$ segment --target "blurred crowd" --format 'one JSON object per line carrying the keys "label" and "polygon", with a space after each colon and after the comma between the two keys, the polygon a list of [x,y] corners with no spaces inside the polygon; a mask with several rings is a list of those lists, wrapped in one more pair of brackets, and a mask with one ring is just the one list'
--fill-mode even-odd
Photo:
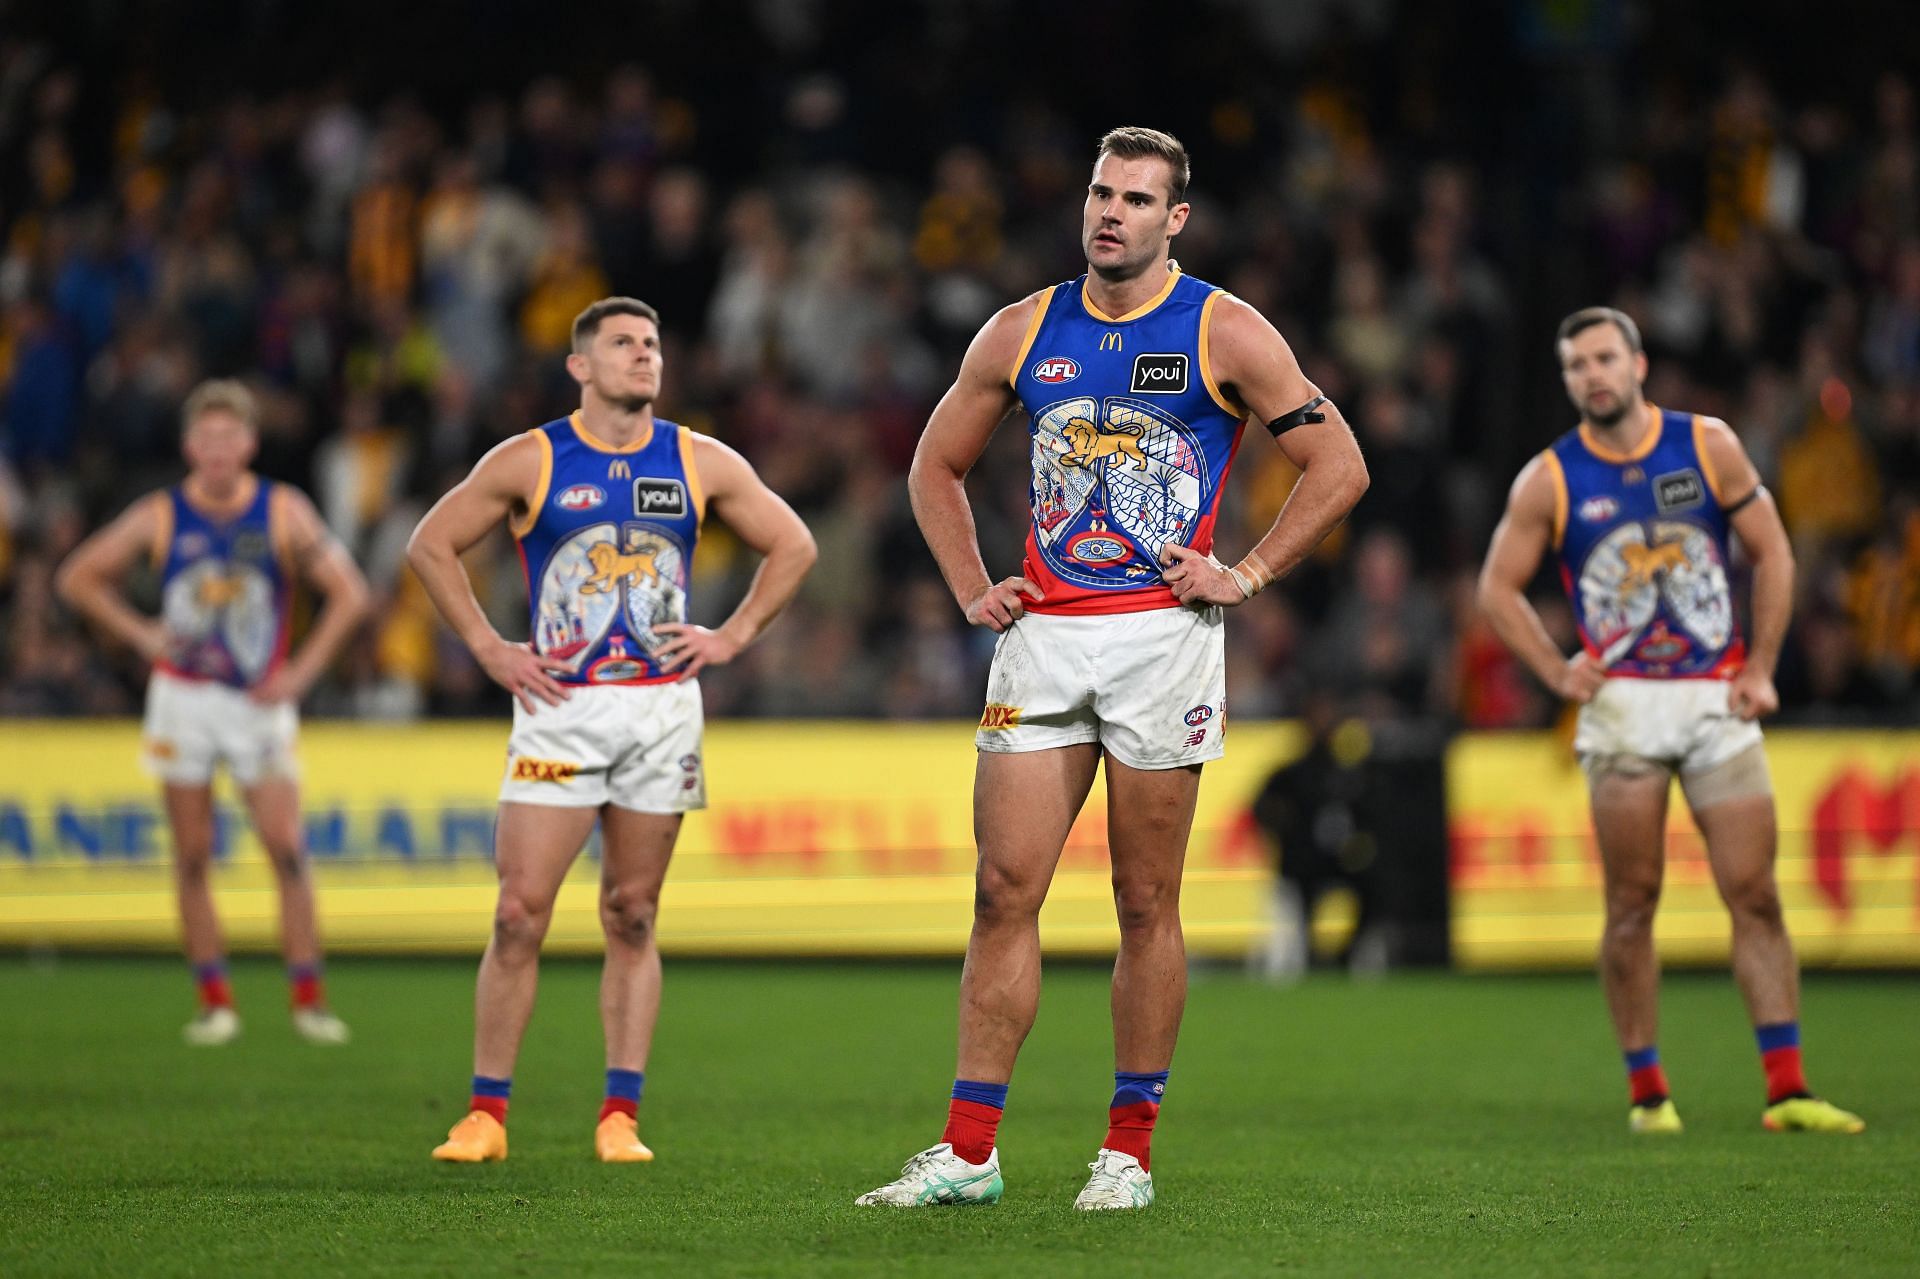
{"label": "blurred crowd", "polygon": [[[812,525],[822,557],[796,604],[739,663],[704,677],[711,711],[722,715],[964,717],[978,713],[992,635],[966,628],[914,529],[903,480],[918,433],[975,329],[1000,305],[1079,272],[1078,212],[1098,132],[1120,122],[1172,126],[1194,153],[1193,217],[1174,249],[1185,270],[1228,288],[1272,318],[1360,435],[1374,485],[1348,524],[1293,579],[1238,610],[1228,654],[1235,716],[1297,714],[1309,690],[1332,690],[1365,717],[1464,727],[1543,726],[1560,713],[1475,616],[1471,582],[1513,472],[1575,418],[1558,387],[1552,327],[1566,310],[1608,301],[1640,319],[1653,363],[1649,398],[1731,421],[1778,499],[1800,558],[1796,622],[1779,675],[1788,718],[1807,723],[1911,720],[1920,691],[1920,141],[1913,82],[1897,73],[1809,85],[1736,64],[1705,74],[1579,79],[1504,142],[1448,94],[1447,81],[1350,73],[1385,36],[1362,25],[1330,37],[1341,56],[1288,54],[1301,32],[1259,29],[1251,5],[1206,9],[1241,49],[1301,58],[1301,75],[1228,78],[1178,111],[1048,101],[1044,86],[992,62],[994,31],[930,29],[893,53],[937,81],[953,59],[1007,91],[969,127],[915,118],[901,78],[824,59],[781,5],[720,6],[709,21],[747,23],[781,73],[737,96],[665,54],[532,74],[430,98],[341,74],[230,88],[137,65],[105,74],[60,44],[0,35],[0,714],[119,714],[138,707],[138,666],[84,634],[51,598],[52,569],[77,540],[144,490],[177,478],[178,405],[202,376],[244,376],[263,399],[261,471],[305,487],[370,577],[381,605],[309,710],[364,718],[504,713],[506,703],[442,626],[404,563],[403,544],[422,511],[493,444],[578,404],[563,362],[572,317],[596,297],[633,294],[661,310],[668,372],[660,413],[739,447]],[[973,479],[982,543],[995,574],[1017,572],[1027,517],[1025,422],[1006,423]],[[1262,535],[1297,478],[1258,427],[1241,450],[1217,537],[1229,561]],[[526,634],[522,569],[504,531],[467,556],[480,599],[503,634]],[[717,623],[744,587],[753,559],[711,525],[696,563],[695,620]],[[1571,649],[1571,616],[1543,573],[1541,611]],[[1199,82],[1207,56],[1172,48],[1164,75]]]}

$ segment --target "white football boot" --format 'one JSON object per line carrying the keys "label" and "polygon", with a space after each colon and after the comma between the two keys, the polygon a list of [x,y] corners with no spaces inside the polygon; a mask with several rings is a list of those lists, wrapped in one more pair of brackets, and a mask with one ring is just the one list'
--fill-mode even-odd
{"label": "white football boot", "polygon": [[1092,1174],[1087,1184],[1075,1200],[1074,1207],[1080,1210],[1136,1209],[1151,1206],[1154,1199],[1152,1178],[1134,1156],[1102,1147],[1090,1168]]}
{"label": "white football boot", "polygon": [[230,1007],[206,1007],[183,1028],[183,1036],[187,1043],[197,1046],[218,1046],[230,1043],[241,1033],[241,1023],[236,1011]]}
{"label": "white football boot", "polygon": [[906,1208],[926,1206],[957,1206],[998,1203],[1004,1188],[996,1147],[982,1165],[969,1163],[954,1153],[950,1143],[942,1143],[913,1156],[904,1166],[900,1178],[864,1194],[855,1201],[857,1206],[889,1206]]}
{"label": "white football boot", "polygon": [[327,1009],[316,1007],[294,1009],[292,1016],[293,1025],[299,1036],[311,1043],[330,1045],[340,1045],[350,1041],[351,1033],[347,1025],[336,1015]]}

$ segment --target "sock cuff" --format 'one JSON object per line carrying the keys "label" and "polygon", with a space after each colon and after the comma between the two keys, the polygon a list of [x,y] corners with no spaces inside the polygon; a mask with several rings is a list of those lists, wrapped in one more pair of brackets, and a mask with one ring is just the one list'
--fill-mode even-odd
{"label": "sock cuff", "polygon": [[227,962],[222,959],[206,963],[194,964],[192,970],[195,979],[199,981],[207,981],[226,977],[228,972]]}
{"label": "sock cuff", "polygon": [[609,1068],[605,1073],[606,1097],[629,1100],[637,1103],[641,1098],[644,1082],[644,1072],[641,1071]]}
{"label": "sock cuff", "polygon": [[1142,1102],[1159,1104],[1164,1095],[1170,1071],[1163,1070],[1155,1072],[1126,1072],[1116,1071],[1114,1075],[1115,1089],[1110,1106],[1117,1107]]}
{"label": "sock cuff", "polygon": [[1623,1053],[1623,1058],[1628,1072],[1636,1072],[1659,1064],[1660,1060],[1657,1046],[1651,1045],[1645,1048]]}
{"label": "sock cuff", "polygon": [[287,966],[287,974],[290,981],[297,981],[318,979],[322,971],[322,965],[318,962],[302,964],[291,964]]}
{"label": "sock cuff", "polygon": [[950,1099],[969,1102],[1004,1110],[1009,1088],[1008,1084],[955,1079]]}
{"label": "sock cuff", "polygon": [[1783,1048],[1796,1048],[1800,1046],[1800,1034],[1798,1020],[1756,1027],[1755,1032],[1758,1047],[1762,1054]]}
{"label": "sock cuff", "polygon": [[487,1097],[505,1099],[510,1097],[512,1083],[511,1078],[502,1079],[475,1075],[472,1079],[472,1095],[476,1097]]}

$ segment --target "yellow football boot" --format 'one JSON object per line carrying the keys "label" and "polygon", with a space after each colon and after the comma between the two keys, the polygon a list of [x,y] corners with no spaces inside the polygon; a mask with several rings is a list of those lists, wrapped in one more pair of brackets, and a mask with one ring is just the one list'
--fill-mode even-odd
{"label": "yellow football boot", "polygon": [[1855,1134],[1862,1132],[1866,1126],[1863,1119],[1820,1098],[1804,1096],[1786,1098],[1763,1110],[1762,1123],[1766,1129],[1776,1132],[1813,1132]]}
{"label": "yellow football boot", "polygon": [[595,1146],[598,1160],[608,1163],[639,1163],[653,1161],[654,1153],[638,1139],[636,1118],[624,1113],[616,1112],[606,1116],[598,1124],[595,1135]]}
{"label": "yellow football boot", "polygon": [[1631,1133],[1637,1135],[1679,1134],[1685,1131],[1673,1101],[1669,1098],[1654,1106],[1632,1106],[1629,1113],[1629,1128]]}
{"label": "yellow football boot", "polygon": [[505,1160],[509,1154],[505,1126],[487,1112],[475,1110],[469,1113],[450,1130],[447,1141],[433,1149],[432,1156],[435,1160],[464,1163],[476,1163]]}

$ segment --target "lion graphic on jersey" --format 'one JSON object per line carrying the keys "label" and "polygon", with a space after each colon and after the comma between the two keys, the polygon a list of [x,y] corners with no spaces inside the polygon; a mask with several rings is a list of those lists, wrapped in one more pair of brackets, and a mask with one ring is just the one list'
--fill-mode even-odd
{"label": "lion graphic on jersey", "polygon": [[1075,416],[1060,430],[1071,448],[1059,459],[1062,465],[1089,468],[1100,459],[1112,459],[1122,463],[1131,460],[1136,471],[1148,470],[1148,460],[1140,445],[1142,426],[1129,425],[1106,430],[1098,428],[1088,419]]}
{"label": "lion graphic on jersey", "polygon": [[622,554],[611,542],[600,542],[588,548],[587,555],[595,571],[578,587],[581,594],[612,593],[619,579],[630,577],[660,583],[661,577],[656,562],[657,548]]}
{"label": "lion graphic on jersey", "polygon": [[209,574],[200,578],[195,587],[195,601],[198,606],[209,611],[223,610],[238,599],[242,590],[242,581],[237,575]]}
{"label": "lion graphic on jersey", "polygon": [[1652,584],[1657,573],[1683,569],[1689,566],[1684,545],[1679,541],[1669,541],[1653,546],[1647,546],[1629,543],[1619,548],[1627,570],[1618,587],[1624,594]]}

